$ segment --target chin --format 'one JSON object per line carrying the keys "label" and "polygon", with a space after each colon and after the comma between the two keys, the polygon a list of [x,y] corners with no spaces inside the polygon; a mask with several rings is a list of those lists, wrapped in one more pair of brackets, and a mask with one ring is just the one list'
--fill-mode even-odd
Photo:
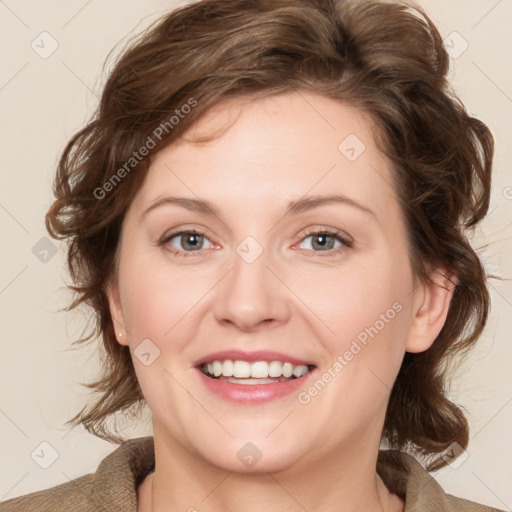
{"label": "chin", "polygon": [[274,473],[286,470],[295,465],[301,458],[304,454],[298,452],[296,446],[291,449],[281,447],[277,444],[267,442],[264,446],[260,444],[245,440],[241,441],[232,440],[230,443],[226,443],[222,448],[217,445],[209,447],[201,446],[200,455],[210,464],[222,470],[235,473],[252,474]]}

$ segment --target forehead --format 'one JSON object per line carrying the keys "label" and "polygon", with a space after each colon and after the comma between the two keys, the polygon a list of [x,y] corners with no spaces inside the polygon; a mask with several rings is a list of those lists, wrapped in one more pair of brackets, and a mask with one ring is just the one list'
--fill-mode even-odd
{"label": "forehead", "polygon": [[[339,101],[306,91],[280,94],[254,100],[239,98],[224,100],[213,106],[177,141],[162,150],[154,157],[144,183],[136,198],[138,205],[142,206],[167,194],[176,194],[202,197],[222,206],[237,208],[260,204],[268,208],[269,201],[274,205],[299,198],[307,194],[315,195],[340,193],[383,213],[390,210],[390,199],[396,203],[391,178],[390,164],[377,147],[374,138],[374,124],[371,118],[362,112]],[[194,141],[214,134],[214,139],[200,144]]]}

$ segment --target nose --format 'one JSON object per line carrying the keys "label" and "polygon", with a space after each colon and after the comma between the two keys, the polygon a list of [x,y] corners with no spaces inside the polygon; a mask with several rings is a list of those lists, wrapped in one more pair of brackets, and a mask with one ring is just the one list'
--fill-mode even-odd
{"label": "nose", "polygon": [[290,305],[286,287],[276,275],[275,269],[269,269],[269,257],[264,249],[256,260],[249,262],[235,252],[233,256],[233,268],[219,284],[215,301],[214,312],[216,320],[221,324],[233,326],[244,332],[257,331],[276,327],[283,324],[288,320],[290,313]]}

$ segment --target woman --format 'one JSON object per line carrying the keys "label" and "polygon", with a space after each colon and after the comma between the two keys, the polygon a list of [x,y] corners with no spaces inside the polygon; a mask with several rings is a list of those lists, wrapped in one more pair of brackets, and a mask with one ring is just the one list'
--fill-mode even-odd
{"label": "woman", "polygon": [[54,202],[46,217],[52,236],[69,241],[68,263],[78,297],[71,307],[84,303],[92,306],[106,351],[104,375],[92,385],[101,397],[70,421],[107,440],[122,440],[106,421],[115,413],[132,411],[145,402],[153,414],[153,436],[126,441],[100,464],[97,472],[57,487],[5,502],[0,510],[77,510],[200,511],[252,510],[484,511],[497,510],[445,494],[420,463],[434,471],[455,459],[468,444],[468,424],[461,410],[446,397],[444,364],[476,343],[486,321],[490,304],[483,267],[464,234],[485,216],[489,203],[493,141],[487,126],[469,115],[447,87],[448,58],[437,30],[422,10],[395,3],[322,0],[236,1],[206,0],[175,10],[128,47],[107,81],[96,118],[70,141],[59,163]]}

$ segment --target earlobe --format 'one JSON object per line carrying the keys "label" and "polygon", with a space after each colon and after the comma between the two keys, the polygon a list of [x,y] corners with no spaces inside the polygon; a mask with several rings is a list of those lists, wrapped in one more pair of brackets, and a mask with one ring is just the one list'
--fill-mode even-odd
{"label": "earlobe", "polygon": [[120,300],[119,288],[117,282],[111,281],[106,286],[105,291],[109,304],[110,312],[117,341],[122,345],[128,345],[126,337],[126,332],[123,313]]}
{"label": "earlobe", "polygon": [[436,270],[430,274],[431,280],[419,285],[417,290],[414,316],[412,320],[408,341],[406,345],[406,351],[416,353],[425,351],[432,345],[444,326],[447,317],[457,281],[456,276],[447,272],[444,268]]}

